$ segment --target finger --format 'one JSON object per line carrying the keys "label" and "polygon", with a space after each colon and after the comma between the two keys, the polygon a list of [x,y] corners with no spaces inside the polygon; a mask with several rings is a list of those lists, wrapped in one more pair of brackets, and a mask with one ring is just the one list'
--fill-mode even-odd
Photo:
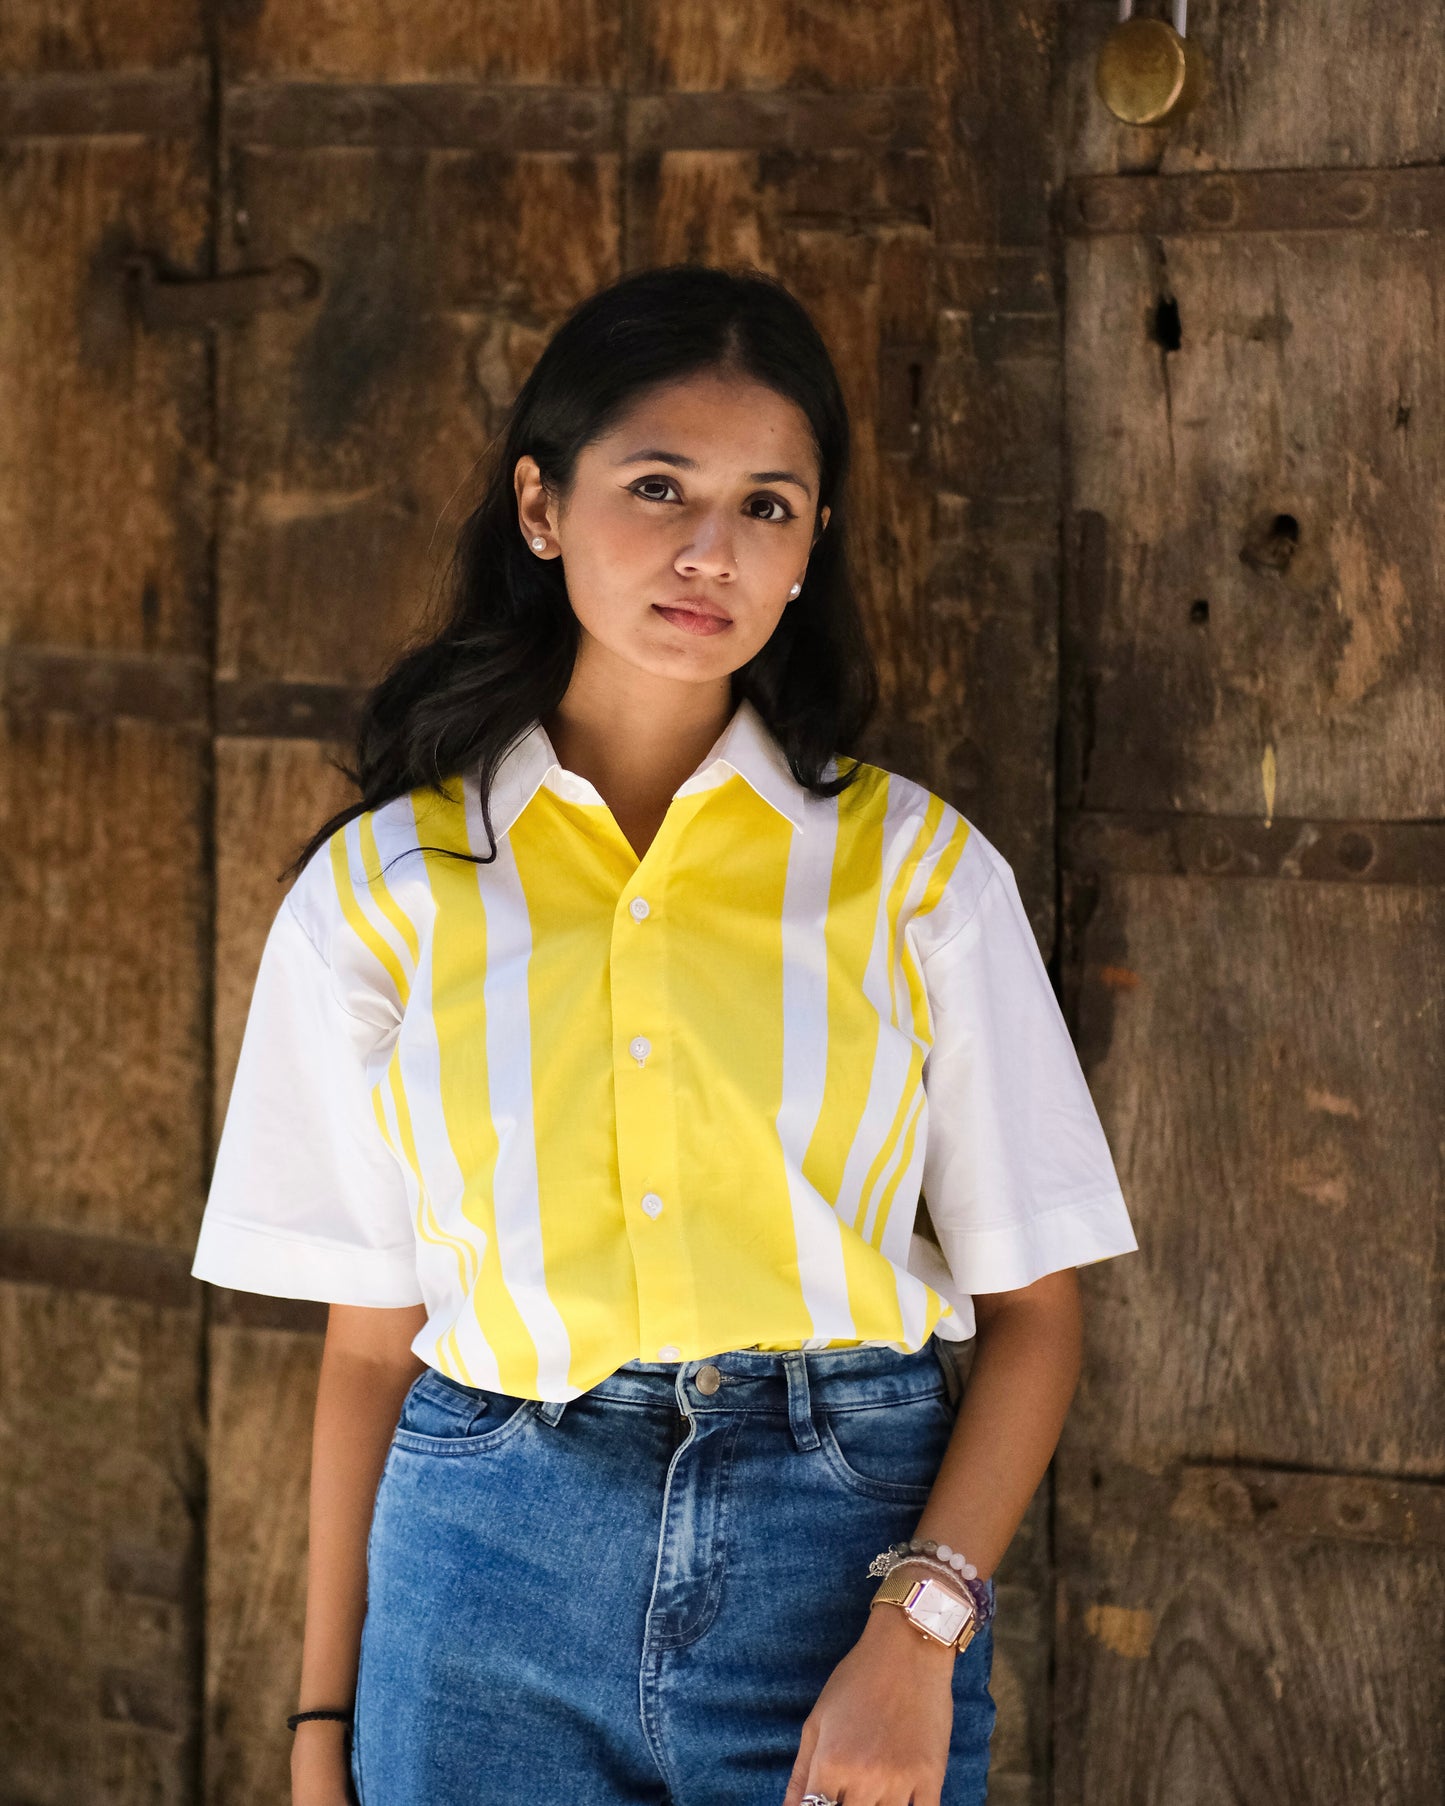
{"label": "finger", "polygon": [[798,1806],[804,1795],[809,1789],[808,1778],[813,1752],[816,1746],[818,1732],[816,1728],[805,1721],[801,1737],[799,1750],[790,1775],[782,1806]]}

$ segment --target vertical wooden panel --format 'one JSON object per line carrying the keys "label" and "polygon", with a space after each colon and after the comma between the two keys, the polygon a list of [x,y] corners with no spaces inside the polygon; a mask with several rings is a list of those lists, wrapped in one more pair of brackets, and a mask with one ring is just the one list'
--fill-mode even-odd
{"label": "vertical wooden panel", "polygon": [[[1412,871],[1373,869],[1392,834],[1435,835],[1445,799],[1445,651],[1433,539],[1445,445],[1430,397],[1441,389],[1439,204],[1422,188],[1395,192],[1388,165],[1431,161],[1439,123],[1435,14],[1343,5],[1323,35],[1310,8],[1190,7],[1215,79],[1211,96],[1185,122],[1145,132],[1116,125],[1092,94],[1094,56],[1113,9],[1071,6],[1061,96],[1065,174],[1164,170],[1174,182],[1099,181],[1068,224],[1066,601],[1060,774],[1073,864],[1066,878],[1067,985],[1084,1057],[1135,1212],[1142,1252],[1089,1275],[1091,1351],[1059,1466],[1058,1798],[1074,1802],[1436,1801],[1445,1782],[1440,1669],[1442,1414],[1438,1362],[1439,1098],[1445,1088],[1439,847],[1420,841]],[[1343,190],[1313,172],[1373,165],[1350,226]],[[1351,859],[1313,860],[1314,845],[1339,844],[1347,823]],[[1387,231],[1393,193],[1421,228]],[[1192,172],[1217,172],[1209,214]],[[1288,188],[1253,171],[1291,169]]]}
{"label": "vertical wooden panel", "polygon": [[[266,313],[231,334],[222,350],[221,383],[227,504],[220,554],[219,672],[223,679],[367,683],[376,679],[433,597],[469,496],[468,475],[546,335],[539,322],[558,317],[611,267],[617,236],[612,160],[321,150],[294,153],[241,144],[233,150],[230,195],[246,226],[231,256],[266,268],[284,255],[302,256],[321,273],[321,292],[311,306]],[[566,265],[554,268],[547,249],[560,219],[570,220]]]}
{"label": "vertical wooden panel", "polygon": [[17,1800],[194,1800],[197,1774],[203,1476],[199,1307],[182,1278],[202,1176],[206,1074],[208,733],[195,714],[208,658],[209,380],[203,344],[146,333],[128,303],[127,259],[148,251],[195,272],[209,255],[207,154],[191,76],[200,45],[194,10],[171,5],[70,10],[20,3],[0,26],[0,618],[0,827],[7,850],[0,890],[0,998],[8,1028],[0,1050],[0,1622],[6,1657],[0,1680],[1,1793]]}
{"label": "vertical wooden panel", "polygon": [[[1235,234],[1151,242],[1120,234],[1071,243],[1068,408],[1079,434],[1073,466],[1076,557],[1086,529],[1093,534],[1080,614],[1081,801],[1091,808],[1383,819],[1438,815],[1445,792],[1445,621],[1432,602],[1440,581],[1438,529],[1445,521],[1445,425],[1429,399],[1439,378],[1438,310],[1445,287],[1445,238],[1432,235]],[[1155,335],[1155,311],[1166,295],[1176,311],[1181,347],[1166,351]]]}

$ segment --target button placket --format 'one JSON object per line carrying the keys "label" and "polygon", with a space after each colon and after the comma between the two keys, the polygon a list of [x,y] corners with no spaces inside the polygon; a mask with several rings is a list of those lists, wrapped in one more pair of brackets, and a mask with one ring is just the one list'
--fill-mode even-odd
{"label": "button placket", "polygon": [[696,1334],[695,1292],[675,1206],[680,1193],[675,1108],[669,1064],[667,997],[668,926],[666,879],[671,843],[693,810],[676,807],[677,819],[663,824],[633,878],[641,894],[620,897],[614,918],[609,953],[610,1004],[615,1033],[613,1078],[616,1113],[618,1172],[637,1289],[639,1348],[658,1360],[680,1360],[682,1347]]}

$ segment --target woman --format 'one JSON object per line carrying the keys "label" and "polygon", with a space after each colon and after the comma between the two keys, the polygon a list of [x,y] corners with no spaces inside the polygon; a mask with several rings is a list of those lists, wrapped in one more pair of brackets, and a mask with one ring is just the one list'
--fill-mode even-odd
{"label": "woman", "polygon": [[[292,1768],[294,1805],[430,1806],[526,1806],[541,1800],[690,1806],[958,1806],[984,1798],[994,1571],[1051,1457],[1079,1369],[1077,1266],[1135,1246],[1110,1154],[1007,864],[957,809],[915,782],[850,756],[877,698],[843,542],[849,426],[835,370],[803,307],[768,277],[686,265],[643,271],[589,298],[560,327],[519,392],[484,498],[462,529],[449,619],[406,653],[372,695],[359,732],[358,803],[322,826],[298,858],[261,962],[192,1271],[221,1285],[330,1303],[314,1429],[306,1626]],[[952,1352],[976,1325],[976,1356],[961,1400]],[[914,1229],[922,1189],[936,1241]]]}

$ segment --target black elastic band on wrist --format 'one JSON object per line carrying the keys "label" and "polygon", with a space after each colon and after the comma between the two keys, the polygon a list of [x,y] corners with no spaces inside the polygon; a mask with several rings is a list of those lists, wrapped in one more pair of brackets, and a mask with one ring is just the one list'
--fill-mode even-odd
{"label": "black elastic band on wrist", "polygon": [[350,1725],[353,1718],[352,1708],[339,1709],[323,1708],[298,1712],[288,1716],[287,1723],[288,1729],[294,1732],[300,1722],[313,1719],[327,1719],[338,1720]]}

